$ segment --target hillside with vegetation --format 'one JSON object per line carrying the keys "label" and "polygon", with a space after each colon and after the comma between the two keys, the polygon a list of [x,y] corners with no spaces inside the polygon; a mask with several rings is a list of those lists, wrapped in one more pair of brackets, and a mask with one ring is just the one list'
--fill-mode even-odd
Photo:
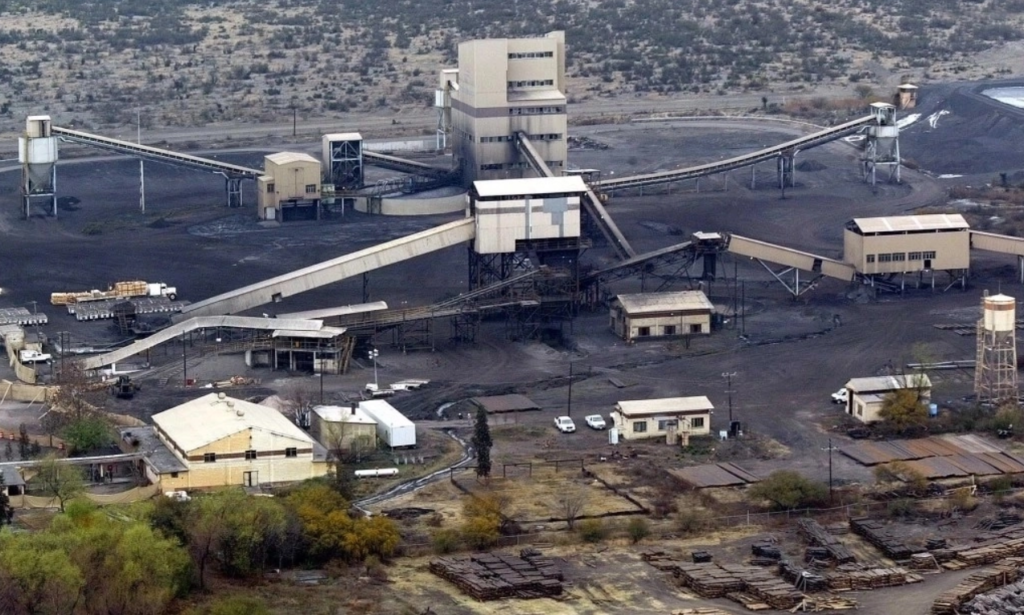
{"label": "hillside with vegetation", "polygon": [[265,2],[230,0],[95,0],[0,0],[0,131],[16,130],[24,114],[43,110],[82,127],[132,124],[135,106],[147,109],[143,125],[194,126],[217,121],[279,121],[296,108],[307,117],[339,115],[350,111],[391,115],[430,105],[438,67],[455,64],[457,41],[478,37],[529,36],[560,28],[567,32],[570,93],[574,100],[624,93],[632,95],[721,94],[747,91],[804,91],[830,84],[891,84],[894,75],[911,74],[918,80],[992,76],[1015,71],[1016,53],[996,54],[980,66],[976,55],[1024,39],[1024,0],[906,0],[899,2],[860,0],[769,2],[762,0],[520,0],[510,3],[500,0],[280,0]]}

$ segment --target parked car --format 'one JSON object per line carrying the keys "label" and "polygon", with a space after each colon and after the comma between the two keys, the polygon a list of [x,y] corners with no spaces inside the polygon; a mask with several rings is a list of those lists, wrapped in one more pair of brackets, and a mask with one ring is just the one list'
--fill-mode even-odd
{"label": "parked car", "polygon": [[597,430],[604,430],[607,426],[604,418],[600,415],[589,415],[585,417],[586,424],[591,428]]}
{"label": "parked car", "polygon": [[574,422],[571,417],[565,416],[555,417],[554,421],[556,428],[563,433],[572,433],[576,431],[576,427]]}
{"label": "parked car", "polygon": [[848,391],[846,388],[842,388],[831,395],[832,403],[842,404],[846,404],[848,401]]}

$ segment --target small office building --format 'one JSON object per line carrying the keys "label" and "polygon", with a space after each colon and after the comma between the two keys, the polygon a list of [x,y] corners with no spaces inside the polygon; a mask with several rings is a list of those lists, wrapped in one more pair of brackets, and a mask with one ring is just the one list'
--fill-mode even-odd
{"label": "small office building", "polygon": [[926,374],[910,374],[904,375],[858,378],[854,378],[848,381],[844,387],[848,390],[846,412],[858,420],[865,423],[875,422],[881,420],[879,414],[884,404],[886,396],[899,390],[912,389],[916,390],[920,396],[921,403],[927,404],[931,397],[931,382]]}
{"label": "small office building", "polygon": [[710,334],[714,306],[702,291],[683,291],[662,293],[628,294],[619,295],[613,300],[610,310],[610,327],[620,337],[629,342],[645,339]]}
{"label": "small office building", "polygon": [[264,174],[257,179],[257,197],[258,219],[273,221],[307,220],[319,218],[321,193],[321,165],[319,160],[306,153],[282,152],[265,156],[264,167]]}
{"label": "small office building", "polygon": [[968,222],[960,214],[929,214],[925,215],[897,216],[854,219],[847,224],[844,233],[844,260],[853,265],[858,273],[866,276],[929,272],[930,271],[965,272],[970,268],[970,235]]}
{"label": "small office building", "polygon": [[315,406],[310,416],[310,432],[316,440],[331,452],[371,451],[375,448],[377,428],[376,422],[355,404],[348,406]]}
{"label": "small office building", "polygon": [[625,400],[617,403],[611,415],[614,426],[623,440],[657,439],[667,439],[673,434],[677,439],[697,435],[706,435],[710,433],[711,415],[714,407],[706,396],[694,396],[639,400]]}

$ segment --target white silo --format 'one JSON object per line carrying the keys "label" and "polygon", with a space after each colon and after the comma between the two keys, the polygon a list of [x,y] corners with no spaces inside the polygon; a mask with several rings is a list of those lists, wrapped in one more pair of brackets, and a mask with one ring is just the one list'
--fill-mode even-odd
{"label": "white silo", "polygon": [[982,302],[983,315],[978,324],[978,338],[975,389],[978,400],[998,403],[1018,400],[1018,387],[1017,376],[1015,298],[1000,294],[991,296],[985,295]]}
{"label": "white silo", "polygon": [[58,157],[57,137],[52,134],[50,116],[41,115],[39,116],[29,116],[26,121],[26,130],[23,136],[19,137],[19,161],[22,165],[23,175],[21,188],[25,218],[29,218],[31,200],[36,197],[47,197],[51,202],[51,215],[56,216],[56,164]]}

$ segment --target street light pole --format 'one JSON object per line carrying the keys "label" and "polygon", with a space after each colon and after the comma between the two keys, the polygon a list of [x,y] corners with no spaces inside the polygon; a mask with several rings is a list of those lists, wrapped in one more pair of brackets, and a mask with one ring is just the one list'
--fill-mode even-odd
{"label": "street light pole", "polygon": [[[145,194],[144,171],[144,160],[140,157],[140,209],[141,213],[145,214]],[[141,146],[141,109],[137,109],[137,143]]]}
{"label": "street light pole", "polygon": [[832,452],[839,449],[837,447],[833,447],[831,437],[828,440],[828,447],[823,450],[827,450],[829,454],[829,491],[830,505],[834,504],[833,472],[833,467]]}
{"label": "street light pole", "polygon": [[375,389],[379,388],[378,380],[377,363],[377,357],[379,356],[379,352],[376,348],[369,351],[369,358],[371,358],[373,362],[374,372],[374,383]]}
{"label": "street light pole", "polygon": [[567,412],[567,416],[571,416],[572,390],[573,364],[571,360],[569,363],[569,376],[568,389]]}
{"label": "street light pole", "polygon": [[733,391],[731,382],[733,377],[737,375],[736,372],[722,372],[722,377],[727,379],[727,390],[725,391],[728,395],[728,408],[730,427],[731,430],[733,419]]}

